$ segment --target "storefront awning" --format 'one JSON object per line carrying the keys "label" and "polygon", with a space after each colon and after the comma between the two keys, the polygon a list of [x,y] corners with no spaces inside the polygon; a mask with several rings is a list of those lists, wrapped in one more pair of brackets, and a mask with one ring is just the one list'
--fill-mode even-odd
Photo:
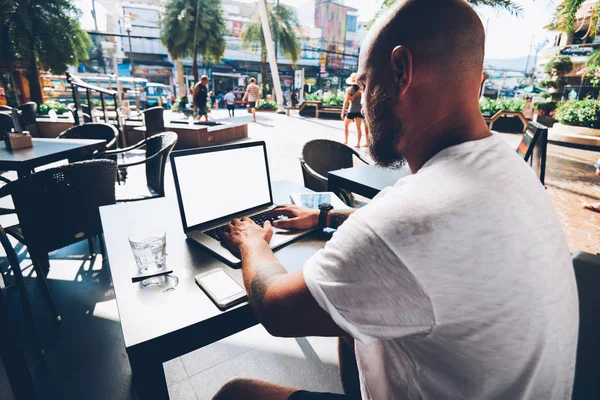
{"label": "storefront awning", "polygon": [[239,73],[234,73],[216,72],[212,72],[212,75],[215,76],[219,76],[236,78],[240,78],[243,76]]}

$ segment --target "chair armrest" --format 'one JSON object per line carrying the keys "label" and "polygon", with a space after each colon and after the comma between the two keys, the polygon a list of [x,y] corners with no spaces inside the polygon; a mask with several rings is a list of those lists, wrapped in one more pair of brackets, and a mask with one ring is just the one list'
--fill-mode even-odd
{"label": "chair armrest", "polygon": [[123,169],[134,166],[145,164],[154,159],[158,157],[163,155],[161,151],[159,153],[152,155],[152,156],[139,161],[128,163],[122,164],[118,164],[117,168],[119,169]]}
{"label": "chair armrest", "polygon": [[363,158],[357,151],[351,148],[350,148],[352,151],[354,156],[355,156],[361,161],[367,165],[370,165],[370,163]]}
{"label": "chair armrest", "polygon": [[100,152],[98,155],[102,156],[109,155],[114,155],[128,152],[142,147],[146,145],[146,138],[138,143],[129,147],[121,149],[112,150],[108,150]]}
{"label": "chair armrest", "polygon": [[301,157],[300,159],[301,167],[311,174],[312,176],[318,180],[322,181],[323,183],[327,183],[328,179],[325,177],[321,175],[308,166],[308,165]]}

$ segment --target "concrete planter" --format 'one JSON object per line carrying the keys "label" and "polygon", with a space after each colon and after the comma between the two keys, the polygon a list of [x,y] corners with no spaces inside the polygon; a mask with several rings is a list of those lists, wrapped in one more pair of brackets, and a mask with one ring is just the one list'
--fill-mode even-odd
{"label": "concrete planter", "polygon": [[570,126],[557,123],[549,130],[549,140],[558,144],[563,143],[566,145],[581,146],[591,148],[597,147],[600,148],[600,129]]}
{"label": "concrete planter", "polygon": [[556,123],[551,130],[552,134],[563,135],[580,135],[587,136],[596,137],[600,138],[600,129],[598,129],[583,127],[572,126]]}

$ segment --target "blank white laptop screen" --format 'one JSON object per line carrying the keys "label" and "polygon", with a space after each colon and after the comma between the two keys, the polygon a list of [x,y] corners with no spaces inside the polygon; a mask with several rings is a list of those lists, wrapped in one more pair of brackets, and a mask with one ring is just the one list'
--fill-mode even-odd
{"label": "blank white laptop screen", "polygon": [[176,167],[184,213],[188,228],[270,203],[269,179],[263,146],[249,147],[175,157]]}

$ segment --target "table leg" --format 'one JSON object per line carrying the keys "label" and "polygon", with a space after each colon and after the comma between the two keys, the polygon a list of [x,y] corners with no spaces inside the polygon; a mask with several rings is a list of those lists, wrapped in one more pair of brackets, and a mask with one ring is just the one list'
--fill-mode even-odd
{"label": "table leg", "polygon": [[166,380],[164,373],[163,365],[161,361],[153,360],[147,357],[139,356],[135,356],[129,354],[130,363],[133,376],[133,382],[137,392],[139,400],[168,400],[169,398]]}

